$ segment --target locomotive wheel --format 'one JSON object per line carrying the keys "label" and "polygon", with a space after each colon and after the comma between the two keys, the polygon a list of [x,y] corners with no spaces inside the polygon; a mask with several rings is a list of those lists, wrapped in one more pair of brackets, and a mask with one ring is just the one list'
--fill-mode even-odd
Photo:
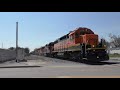
{"label": "locomotive wheel", "polygon": [[69,59],[70,56],[69,53],[65,52],[64,55],[64,59]]}

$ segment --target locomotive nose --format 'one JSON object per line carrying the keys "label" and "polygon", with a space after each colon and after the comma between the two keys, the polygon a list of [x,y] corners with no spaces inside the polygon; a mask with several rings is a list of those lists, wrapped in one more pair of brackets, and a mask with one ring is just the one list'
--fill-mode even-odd
{"label": "locomotive nose", "polygon": [[83,39],[84,43],[85,43],[92,46],[92,47],[96,47],[98,43],[98,35],[92,34],[87,34],[85,35],[84,35]]}

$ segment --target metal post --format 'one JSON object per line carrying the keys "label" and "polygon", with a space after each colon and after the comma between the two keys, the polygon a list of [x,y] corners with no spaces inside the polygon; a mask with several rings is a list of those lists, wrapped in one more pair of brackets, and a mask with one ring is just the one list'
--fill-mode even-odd
{"label": "metal post", "polygon": [[18,62],[18,22],[16,22],[16,62]]}

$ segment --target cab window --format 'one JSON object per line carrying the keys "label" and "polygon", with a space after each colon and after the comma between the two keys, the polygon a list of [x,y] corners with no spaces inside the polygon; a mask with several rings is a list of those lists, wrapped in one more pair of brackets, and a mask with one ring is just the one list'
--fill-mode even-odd
{"label": "cab window", "polygon": [[72,36],[71,34],[69,38],[71,39],[69,40],[72,40],[74,39],[74,34]]}

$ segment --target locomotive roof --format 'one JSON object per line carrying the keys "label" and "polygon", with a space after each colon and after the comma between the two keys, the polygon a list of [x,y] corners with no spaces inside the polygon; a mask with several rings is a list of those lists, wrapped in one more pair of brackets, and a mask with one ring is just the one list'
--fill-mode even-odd
{"label": "locomotive roof", "polygon": [[67,34],[59,38],[61,40],[68,38],[68,35],[70,34]]}
{"label": "locomotive roof", "polygon": [[68,38],[69,34],[67,34],[57,39],[53,42],[54,44],[58,42],[60,40],[62,40]]}
{"label": "locomotive roof", "polygon": [[70,35],[74,33],[78,30],[81,32],[79,33],[88,32],[91,34],[95,34],[94,33],[91,29],[84,27],[78,27],[80,28],[76,28],[73,32],[72,30],[69,34]]}

